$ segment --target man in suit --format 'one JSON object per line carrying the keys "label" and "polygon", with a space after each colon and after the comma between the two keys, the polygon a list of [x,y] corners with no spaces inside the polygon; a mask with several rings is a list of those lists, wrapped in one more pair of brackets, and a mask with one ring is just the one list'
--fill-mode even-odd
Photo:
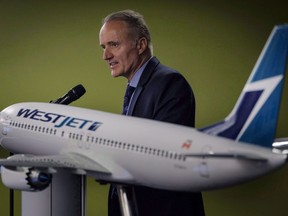
{"label": "man in suit", "polygon": [[[128,87],[132,89],[131,93],[132,97],[123,109],[123,114],[157,120],[194,127],[195,119],[195,101],[193,92],[188,83],[182,75],[176,71],[161,64],[157,58],[153,56],[150,33],[142,15],[136,12],[130,10],[126,10],[110,14],[103,21],[99,35],[100,45],[103,49],[103,58],[109,66],[113,77],[126,77],[128,81]],[[176,192],[160,190],[141,186],[131,186],[134,196],[134,200],[139,216],[150,216],[201,216],[205,215],[201,193],[181,192]],[[119,207],[117,194],[112,186],[109,193],[108,208],[108,212],[110,216],[117,216],[121,215]]]}

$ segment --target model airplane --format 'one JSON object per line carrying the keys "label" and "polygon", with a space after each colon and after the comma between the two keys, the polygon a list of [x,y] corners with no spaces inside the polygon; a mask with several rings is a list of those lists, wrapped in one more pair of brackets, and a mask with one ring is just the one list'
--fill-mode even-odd
{"label": "model airplane", "polygon": [[2,147],[16,154],[8,158],[0,160],[2,181],[9,188],[31,191],[42,190],[49,185],[52,175],[59,169],[67,169],[76,174],[91,176],[100,182],[140,185],[162,189],[182,191],[200,191],[225,187],[255,178],[278,168],[285,164],[288,156],[281,151],[273,151],[272,145],[274,138],[283,83],[288,49],[288,25],[281,25],[274,28],[231,114],[221,122],[202,129],[197,129],[145,119],[108,113],[87,109],[48,103],[21,103],[10,106],[2,111],[0,115],[0,139]]}

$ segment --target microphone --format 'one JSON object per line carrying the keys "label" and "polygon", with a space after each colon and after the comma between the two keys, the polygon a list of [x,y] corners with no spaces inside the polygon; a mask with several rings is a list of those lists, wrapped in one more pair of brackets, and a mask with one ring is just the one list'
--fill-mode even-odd
{"label": "microphone", "polygon": [[80,84],[78,84],[78,85],[74,87],[70,90],[66,94],[59,98],[55,100],[50,101],[50,103],[61,104],[67,105],[74,101],[78,99],[83,95],[84,95],[86,91],[84,87]]}

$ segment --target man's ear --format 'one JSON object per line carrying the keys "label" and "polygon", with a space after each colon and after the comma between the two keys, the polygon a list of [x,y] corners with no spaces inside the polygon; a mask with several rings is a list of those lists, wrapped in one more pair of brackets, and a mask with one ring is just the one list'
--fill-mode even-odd
{"label": "man's ear", "polygon": [[146,50],[148,46],[148,42],[146,38],[144,37],[142,37],[138,40],[137,45],[138,53],[141,54]]}

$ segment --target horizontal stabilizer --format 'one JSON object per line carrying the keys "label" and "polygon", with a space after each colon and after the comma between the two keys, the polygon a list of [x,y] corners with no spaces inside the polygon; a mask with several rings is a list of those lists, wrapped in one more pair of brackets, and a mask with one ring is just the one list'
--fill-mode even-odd
{"label": "horizontal stabilizer", "polygon": [[273,147],[277,149],[284,150],[288,150],[288,137],[284,138],[278,138],[274,140]]}

